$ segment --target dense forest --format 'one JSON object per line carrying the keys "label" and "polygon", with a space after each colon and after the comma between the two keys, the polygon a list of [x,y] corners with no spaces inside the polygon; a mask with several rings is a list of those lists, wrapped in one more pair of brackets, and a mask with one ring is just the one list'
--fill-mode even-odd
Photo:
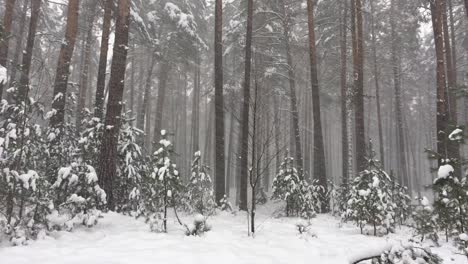
{"label": "dense forest", "polygon": [[[30,248],[40,256],[49,247],[64,244],[63,235],[80,241],[97,240],[82,230],[106,230],[110,233],[129,232],[116,239],[140,242],[124,227],[141,224],[155,233],[168,233],[171,227],[186,235],[206,238],[202,243],[223,245],[233,250],[242,243],[251,258],[239,259],[221,251],[220,258],[232,258],[234,263],[287,263],[280,253],[250,245],[242,235],[261,240],[268,232],[272,240],[302,239],[291,247],[310,248],[323,253],[324,244],[351,249],[347,252],[308,256],[303,249],[288,263],[365,263],[462,263],[468,259],[468,147],[464,145],[465,125],[468,121],[468,0],[80,0],[0,0],[0,251],[0,263],[4,256],[8,263],[31,263],[19,256],[32,251],[11,251],[10,245],[31,245],[50,236],[57,243]],[[214,263],[214,258],[183,248],[186,252],[180,263]],[[181,244],[179,236],[153,238],[143,233],[139,235],[165,253],[164,239]],[[343,244],[325,239],[323,233],[356,234],[340,239]],[[90,253],[86,263],[99,263],[99,253]],[[238,235],[222,240],[222,229]],[[39,258],[39,263],[52,263],[53,256]],[[282,236],[293,222],[292,237]],[[152,256],[152,261],[165,261],[163,255]],[[278,249],[288,250],[287,245],[275,244]],[[147,263],[122,260],[117,263]],[[337,223],[330,231],[326,223]],[[246,225],[244,229],[235,229],[236,224]],[[273,256],[268,262],[261,254]]]}

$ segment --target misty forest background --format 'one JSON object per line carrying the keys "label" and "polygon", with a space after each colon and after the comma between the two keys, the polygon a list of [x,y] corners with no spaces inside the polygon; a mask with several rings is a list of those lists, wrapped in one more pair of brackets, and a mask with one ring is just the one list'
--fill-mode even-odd
{"label": "misty forest background", "polygon": [[[256,211],[248,197],[271,195],[273,181],[286,157],[291,157],[300,177],[323,188],[320,196],[322,213],[331,210],[326,192],[349,184],[360,172],[368,168],[369,159],[375,159],[393,180],[407,188],[409,197],[433,197],[432,185],[442,164],[452,164],[455,174],[462,175],[468,148],[449,137],[455,131],[462,131],[468,118],[468,103],[466,88],[468,81],[468,0],[454,0],[261,0],[10,0],[0,0],[0,15],[3,19],[0,40],[2,119],[2,169],[21,172],[38,171],[52,183],[65,172],[58,169],[72,163],[77,154],[70,148],[90,141],[89,129],[102,121],[102,136],[96,144],[78,153],[95,168],[99,184],[106,193],[106,209],[119,209],[131,190],[119,178],[123,163],[130,161],[121,156],[120,139],[122,131],[128,131],[132,142],[141,148],[141,160],[163,152],[171,140],[174,147],[172,157],[182,181],[187,183],[193,173],[194,152],[212,176],[215,201],[220,204],[225,196],[240,210]],[[5,217],[21,219],[26,190],[19,187],[3,191]],[[36,141],[25,131],[21,137],[10,133],[39,126],[46,136]],[[17,151],[7,152],[7,143],[14,140]]]}

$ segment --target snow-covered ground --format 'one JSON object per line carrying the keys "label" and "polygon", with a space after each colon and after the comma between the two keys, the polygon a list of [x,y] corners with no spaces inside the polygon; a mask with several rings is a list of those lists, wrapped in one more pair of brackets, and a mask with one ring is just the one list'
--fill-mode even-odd
{"label": "snow-covered ground", "polygon": [[[212,225],[212,230],[201,237],[188,237],[184,235],[184,230],[172,217],[169,222],[169,233],[165,234],[152,233],[144,222],[131,217],[113,213],[107,213],[97,226],[91,229],[81,228],[72,232],[56,232],[46,239],[33,242],[29,246],[15,247],[0,247],[0,264],[146,264],[165,263],[176,264],[200,263],[271,264],[282,263],[287,264],[306,263],[329,264],[344,264],[364,252],[383,247],[389,243],[398,243],[398,239],[404,239],[411,236],[410,230],[402,229],[397,233],[383,238],[360,235],[358,228],[348,224],[341,226],[336,218],[326,215],[320,215],[312,221],[311,231],[317,236],[298,235],[295,225],[298,220],[293,218],[275,218],[271,217],[272,205],[267,208],[261,207],[258,211],[256,238],[247,237],[246,215],[240,213],[236,215],[222,212],[216,216],[209,218],[208,222]],[[455,255],[451,246],[446,245],[432,249],[441,255],[446,263],[457,264],[467,263],[465,257]],[[184,217],[183,221],[190,223],[190,217]]]}

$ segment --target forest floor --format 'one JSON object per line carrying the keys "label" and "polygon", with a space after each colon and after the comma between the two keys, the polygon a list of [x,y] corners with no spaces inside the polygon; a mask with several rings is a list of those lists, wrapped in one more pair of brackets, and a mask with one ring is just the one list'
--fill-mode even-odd
{"label": "forest floor", "polygon": [[[174,217],[169,219],[168,226],[168,233],[154,233],[149,231],[149,227],[141,220],[115,213],[106,213],[95,228],[78,228],[73,232],[55,232],[45,239],[32,242],[29,246],[13,247],[0,247],[0,264],[144,264],[148,263],[195,264],[209,264],[214,263],[231,264],[280,264],[312,263],[323,264],[344,264],[366,252],[380,248],[389,243],[397,243],[410,237],[413,233],[407,228],[398,228],[397,233],[384,237],[362,236],[358,228],[350,224],[341,225],[339,219],[329,215],[320,215],[313,219],[309,234],[300,236],[296,228],[297,218],[273,218],[272,213],[278,205],[261,206],[257,213],[257,231],[254,239],[247,236],[246,214],[242,213],[235,214],[222,212],[208,219],[213,229],[200,237],[189,237],[184,235],[184,228],[179,225]],[[443,263],[456,264],[466,263],[466,258],[454,254],[454,248],[449,244],[445,244],[440,247],[431,249],[445,259]],[[192,217],[184,216],[182,221],[189,223]]]}

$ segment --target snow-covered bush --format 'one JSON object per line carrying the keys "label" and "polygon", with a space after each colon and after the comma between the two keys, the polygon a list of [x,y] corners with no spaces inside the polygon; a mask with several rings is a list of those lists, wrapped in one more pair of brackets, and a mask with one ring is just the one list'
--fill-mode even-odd
{"label": "snow-covered bush", "polygon": [[429,247],[424,247],[419,243],[410,240],[410,241],[399,244],[393,245],[390,250],[385,251],[381,256],[379,263],[390,264],[410,263],[427,264],[438,264],[442,263],[442,259],[436,254],[432,252]]}
{"label": "snow-covered bush", "polygon": [[80,137],[78,141],[78,145],[80,153],[82,158],[87,161],[90,165],[96,168],[99,166],[99,157],[101,149],[102,136],[104,131],[104,123],[98,118],[88,111],[84,111],[84,115],[81,126],[81,130]]}
{"label": "snow-covered bush", "polygon": [[295,215],[308,219],[314,217],[318,211],[320,213],[320,193],[323,193],[323,187],[315,183],[309,184],[298,174],[298,170],[293,166],[293,158],[289,157],[286,157],[281,165],[277,174],[273,181],[273,192],[272,199],[277,200],[282,200],[286,202],[286,216]]}
{"label": "snow-covered bush", "polygon": [[413,213],[414,229],[415,227],[416,236],[420,236],[422,242],[426,238],[431,239],[437,246],[439,238],[437,232],[438,231],[437,216],[434,212],[433,208],[426,197],[423,197],[421,200],[420,205],[418,205]]}
{"label": "snow-covered bush", "polygon": [[379,226],[385,227],[389,232],[394,225],[395,211],[396,204],[392,202],[392,181],[388,174],[383,171],[375,160],[369,158],[367,169],[363,171],[350,183],[349,194],[348,207],[346,211],[342,216],[345,221],[348,220],[354,221],[360,228],[362,234],[364,230],[364,227],[368,224],[372,226],[374,230],[374,235],[377,235],[377,230]]}
{"label": "snow-covered bush", "polygon": [[36,102],[31,98],[19,98],[18,88],[15,86],[7,90],[11,99],[11,104],[4,99],[1,103],[0,112],[1,116],[0,127],[0,215],[4,216],[4,220],[0,219],[2,232],[5,238],[11,241],[16,240],[15,244],[22,244],[29,239],[34,239],[44,224],[44,216],[48,213],[44,204],[49,204],[48,193],[49,185],[43,173],[37,170],[43,167],[46,157],[43,150],[42,130],[33,120],[33,115],[42,115],[42,105]]}
{"label": "snow-covered bush", "polygon": [[443,230],[447,238],[454,234],[460,234],[465,232],[468,228],[468,182],[467,177],[460,177],[459,175],[455,175],[455,169],[449,164],[444,164],[438,168],[438,176],[434,181],[433,187],[436,194],[436,197],[434,203],[434,209],[438,216],[438,224]]}
{"label": "snow-covered bush", "polygon": [[301,190],[301,179],[298,172],[297,168],[294,167],[294,161],[292,157],[286,157],[280,165],[278,172],[273,181],[272,190],[273,190],[272,199],[275,200],[281,200],[286,202],[286,206],[285,210],[286,216],[297,214],[300,206],[299,202]]}
{"label": "snow-covered bush", "polygon": [[465,255],[468,259],[468,233],[461,233],[463,234],[459,234],[455,239],[455,241],[461,254]]}
{"label": "snow-covered bush", "polygon": [[[167,211],[169,207],[174,207],[181,199],[181,192],[184,187],[182,184],[176,164],[172,160],[174,151],[172,143],[167,138],[167,134],[165,130],[161,130],[161,139],[158,144],[158,148],[153,154],[149,166],[151,171],[142,179],[141,188],[141,203],[138,212],[138,216],[144,216],[147,222],[151,225],[162,227],[153,229],[155,231],[167,232]],[[158,225],[162,221],[162,226]]]}
{"label": "snow-covered bush", "polygon": [[207,223],[207,221],[206,217],[201,214],[196,214],[194,219],[193,224],[186,226],[186,233],[184,233],[188,236],[199,236],[211,230],[211,226]]}
{"label": "snow-covered bush", "polygon": [[94,168],[81,161],[71,163],[70,166],[61,168],[58,172],[57,179],[51,187],[54,197],[54,204],[49,205],[52,212],[49,216],[47,216],[49,228],[65,229],[71,231],[76,225],[81,224],[90,227],[95,225],[100,215],[98,207],[106,203],[106,195],[103,189],[97,184],[98,178]]}
{"label": "snow-covered bush", "polygon": [[132,126],[130,122],[125,121],[120,130],[119,137],[118,151],[119,155],[118,172],[115,183],[115,187],[116,191],[115,196],[115,201],[118,211],[126,212],[138,210],[140,195],[140,191],[139,187],[146,170],[146,162],[141,150],[141,148],[138,144],[138,136],[144,133],[140,130]]}
{"label": "snow-covered bush", "polygon": [[232,212],[233,210],[232,204],[229,201],[228,197],[225,194],[222,199],[219,201],[219,205],[218,207],[221,211],[225,211]]}
{"label": "snow-covered bush", "polygon": [[394,204],[394,219],[395,223],[400,223],[400,225],[404,223],[410,216],[411,212],[411,198],[408,194],[408,191],[406,187],[402,186],[395,181],[395,179],[392,179],[392,194],[391,192],[392,201]]}
{"label": "snow-covered bush", "polygon": [[186,198],[188,203],[190,207],[190,211],[194,211],[200,214],[205,215],[209,215],[213,213],[216,205],[213,193],[213,184],[210,176],[208,173],[209,168],[206,165],[202,164],[201,154],[198,150],[194,155],[193,162],[192,160],[191,176],[189,182],[187,186],[187,194]]}

